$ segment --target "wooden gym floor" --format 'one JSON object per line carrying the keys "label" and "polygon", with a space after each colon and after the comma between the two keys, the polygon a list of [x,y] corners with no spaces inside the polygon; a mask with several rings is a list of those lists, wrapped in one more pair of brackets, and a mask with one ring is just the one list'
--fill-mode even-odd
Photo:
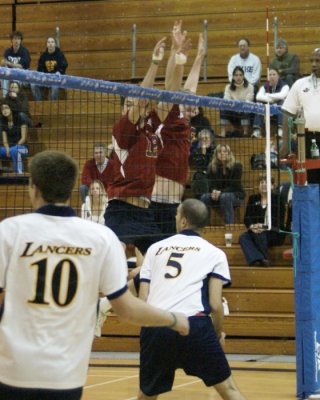
{"label": "wooden gym floor", "polygon": [[[295,400],[296,378],[295,360],[293,357],[258,356],[228,356],[233,375],[239,388],[248,400]],[[138,386],[139,362],[136,353],[119,358],[113,353],[102,353],[93,353],[90,362],[88,377],[83,396],[83,400],[135,400]],[[195,377],[186,376],[182,370],[177,370],[173,391],[158,397],[162,399],[182,400],[222,400],[214,390],[207,387]]]}

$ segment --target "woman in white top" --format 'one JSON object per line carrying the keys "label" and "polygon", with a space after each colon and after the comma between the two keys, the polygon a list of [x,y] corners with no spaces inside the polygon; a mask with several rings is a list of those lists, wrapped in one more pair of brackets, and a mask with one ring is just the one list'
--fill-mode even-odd
{"label": "woman in white top", "polygon": [[[253,85],[248,82],[244,75],[244,71],[240,66],[236,66],[233,71],[231,84],[226,85],[224,95],[224,99],[229,100],[249,101],[253,101],[254,97],[254,89]],[[232,125],[232,130],[234,130],[236,126],[240,124],[243,129],[243,135],[246,136],[248,135],[248,130],[250,123],[250,119],[248,114],[240,112],[225,110],[221,110],[220,117],[220,123],[221,127],[220,136],[225,137],[226,135],[226,125]]]}
{"label": "woman in white top", "polygon": [[89,195],[85,197],[85,201],[82,205],[81,210],[81,218],[95,222],[103,225],[105,224],[104,215],[108,202],[108,199],[103,185],[100,180],[95,180],[90,184],[89,191]]}
{"label": "woman in white top", "polygon": [[[280,75],[278,70],[274,68],[269,70],[269,81],[266,81],[265,83],[259,90],[256,97],[256,101],[259,102],[282,105],[288,94],[290,89],[288,85],[284,81],[280,79]],[[263,124],[263,116],[256,114],[254,120],[253,126],[254,130],[252,137],[261,137],[261,128]],[[279,114],[274,117],[277,117],[270,120],[276,119],[276,122],[278,130],[278,136],[282,137],[283,114],[280,111]]]}

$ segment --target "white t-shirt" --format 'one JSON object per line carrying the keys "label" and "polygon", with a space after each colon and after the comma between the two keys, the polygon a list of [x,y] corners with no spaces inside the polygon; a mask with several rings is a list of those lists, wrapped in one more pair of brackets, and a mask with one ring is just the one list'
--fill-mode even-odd
{"label": "white t-shirt", "polygon": [[44,206],[35,213],[9,218],[0,223],[0,287],[5,289],[5,302],[4,311],[0,324],[0,382],[17,387],[60,389],[70,389],[80,387],[85,383],[94,330],[99,292],[104,292],[109,298],[116,298],[127,290],[127,268],[125,255],[121,244],[113,232],[104,226],[76,217],[72,209],[68,207]]}
{"label": "white t-shirt", "polygon": [[260,58],[254,54],[250,52],[247,58],[242,58],[239,53],[234,55],[231,57],[227,67],[228,73],[228,78],[230,83],[232,80],[232,74],[235,67],[240,66],[244,71],[245,77],[251,85],[255,85],[259,83],[261,76],[261,70],[262,68]]}
{"label": "white t-shirt", "polygon": [[316,131],[320,132],[320,120],[319,116],[320,102],[320,79],[310,76],[299,79],[295,82],[291,88],[287,97],[282,106],[282,109],[294,115],[297,114],[301,106],[303,107],[304,115],[306,122],[306,128],[310,131]]}
{"label": "white t-shirt", "polygon": [[93,215],[92,212],[91,201],[90,196],[86,196],[85,201],[82,205],[81,208],[81,218],[98,223],[104,225],[105,225],[105,221],[104,216],[106,208],[108,204],[107,199],[106,200],[106,201],[102,203],[100,208],[101,210],[99,215]]}
{"label": "white t-shirt", "polygon": [[195,315],[200,312],[208,314],[211,312],[209,304],[208,287],[209,277],[215,277],[222,280],[226,284],[230,282],[230,274],[227,259],[225,253],[207,241],[191,231],[185,231],[182,233],[178,234],[154,244],[149,248],[145,257],[140,273],[140,280],[150,282],[150,290],[148,298],[148,303],[154,306],[170,311],[182,312],[188,316]]}

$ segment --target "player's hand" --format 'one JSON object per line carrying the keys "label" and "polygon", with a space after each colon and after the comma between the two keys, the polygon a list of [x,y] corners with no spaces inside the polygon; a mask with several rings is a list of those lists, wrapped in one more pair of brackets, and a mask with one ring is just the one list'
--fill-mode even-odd
{"label": "player's hand", "polygon": [[174,314],[175,314],[177,320],[176,324],[172,329],[184,336],[188,335],[189,333],[190,328],[189,321],[186,315],[183,315],[185,314],[175,312]]}
{"label": "player's hand", "polygon": [[166,37],[164,37],[159,41],[158,41],[154,48],[153,53],[153,59],[158,59],[156,60],[161,61],[163,58],[164,53],[164,49],[166,45],[165,43],[166,39]]}
{"label": "player's hand", "polygon": [[225,340],[226,336],[225,332],[221,332],[219,340],[219,342],[222,348],[225,346]]}

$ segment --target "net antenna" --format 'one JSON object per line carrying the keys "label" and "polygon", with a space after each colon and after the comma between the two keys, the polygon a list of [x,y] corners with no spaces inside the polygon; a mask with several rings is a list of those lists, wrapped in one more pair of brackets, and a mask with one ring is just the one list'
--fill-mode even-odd
{"label": "net antenna", "polygon": [[[271,204],[271,193],[272,189],[271,176],[271,161],[270,157],[271,145],[271,140],[270,117],[270,104],[269,99],[265,106],[265,121],[266,143],[265,153],[266,159],[266,166],[267,188],[267,222],[268,230],[271,230],[272,225]],[[266,8],[266,52],[267,74],[267,85],[269,85],[269,15],[268,8]]]}

